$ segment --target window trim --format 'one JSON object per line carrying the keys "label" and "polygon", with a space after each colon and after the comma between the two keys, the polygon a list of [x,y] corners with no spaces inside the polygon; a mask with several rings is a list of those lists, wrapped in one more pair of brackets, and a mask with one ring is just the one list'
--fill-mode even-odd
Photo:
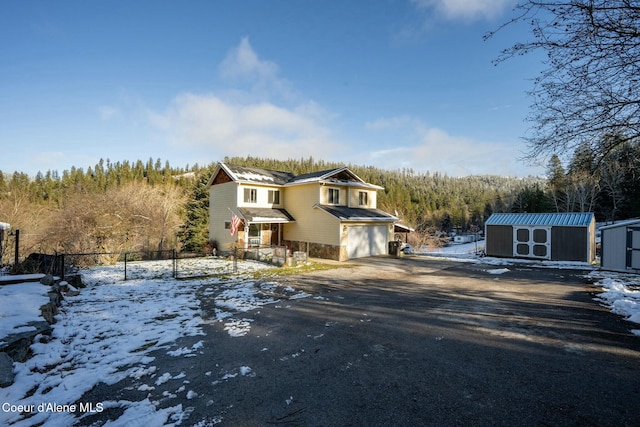
{"label": "window trim", "polygon": [[[358,194],[358,200],[359,206],[362,206],[369,207],[369,192],[365,191],[359,191]],[[363,204],[363,200],[364,198],[364,202]]]}
{"label": "window trim", "polygon": [[250,203],[254,204],[257,203],[257,199],[258,199],[257,195],[258,191],[257,188],[244,187],[244,195],[243,199],[244,203]]}
{"label": "window trim", "polygon": [[[327,190],[327,204],[332,205],[339,205],[340,203],[340,189],[338,188],[332,187],[328,187]],[[334,193],[336,194],[332,197],[333,192]],[[337,201],[334,200],[337,198]]]}
{"label": "window trim", "polygon": [[268,203],[276,205],[281,205],[280,198],[281,193],[279,189],[272,189],[268,190]]}

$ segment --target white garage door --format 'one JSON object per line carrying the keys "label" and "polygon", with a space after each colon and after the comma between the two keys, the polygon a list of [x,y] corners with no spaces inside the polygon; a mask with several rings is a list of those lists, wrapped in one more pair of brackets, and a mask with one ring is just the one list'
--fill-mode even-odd
{"label": "white garage door", "polygon": [[349,226],[348,233],[347,253],[349,259],[363,257],[378,255],[382,255],[387,253],[388,237],[388,225],[377,225],[375,226]]}

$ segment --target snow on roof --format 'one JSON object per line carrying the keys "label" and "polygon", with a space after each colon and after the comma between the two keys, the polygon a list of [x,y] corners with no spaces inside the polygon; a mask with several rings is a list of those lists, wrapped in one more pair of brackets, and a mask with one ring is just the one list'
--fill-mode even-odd
{"label": "snow on roof", "polygon": [[294,178],[294,175],[290,173],[281,171],[275,171],[257,168],[238,166],[221,163],[220,165],[233,175],[233,178],[238,181],[269,184],[282,185]]}
{"label": "snow on roof", "polygon": [[536,226],[589,226],[594,218],[594,213],[495,213],[490,216],[484,225],[513,225]]}
{"label": "snow on roof", "polygon": [[272,185],[294,185],[312,183],[337,183],[341,185],[363,187],[374,189],[383,189],[383,187],[369,183],[367,183],[351,171],[346,167],[337,168],[303,174],[297,176],[289,172],[271,170],[220,163],[218,166],[227,172],[233,180],[249,183]]}

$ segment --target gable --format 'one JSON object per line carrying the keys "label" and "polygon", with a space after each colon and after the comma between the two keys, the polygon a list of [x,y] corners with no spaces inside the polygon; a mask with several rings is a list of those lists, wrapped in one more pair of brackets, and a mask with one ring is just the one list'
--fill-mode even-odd
{"label": "gable", "polygon": [[343,170],[340,170],[336,173],[332,175],[325,176],[326,181],[327,180],[347,181],[364,182],[353,174],[353,173],[346,169]]}
{"label": "gable", "polygon": [[234,180],[221,168],[219,168],[218,172],[213,178],[210,185],[215,185],[231,182]]}

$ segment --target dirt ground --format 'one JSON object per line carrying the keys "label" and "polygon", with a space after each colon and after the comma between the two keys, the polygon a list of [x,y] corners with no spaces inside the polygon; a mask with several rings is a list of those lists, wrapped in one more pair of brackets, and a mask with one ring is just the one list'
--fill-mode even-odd
{"label": "dirt ground", "polygon": [[[510,265],[504,274],[490,274],[498,267],[480,264],[428,260],[412,257],[398,259],[382,257],[359,260],[351,267],[287,277],[277,282],[307,291],[312,297],[267,305],[251,315],[254,320],[247,336],[231,337],[214,318],[212,302],[202,297],[205,336],[185,338],[183,347],[204,339],[204,345],[197,357],[175,358],[157,351],[155,365],[163,365],[162,371],[183,372],[197,397],[182,402],[189,415],[181,425],[262,426],[276,425],[295,426],[635,426],[640,424],[640,338],[628,332],[633,326],[592,300],[595,289],[584,280],[584,272]],[[125,382],[109,387],[96,387],[85,400],[143,399],[145,394]],[[84,419],[84,425],[100,425],[110,414]],[[158,387],[149,398],[162,401],[163,387]],[[177,404],[174,398],[165,405]]]}

